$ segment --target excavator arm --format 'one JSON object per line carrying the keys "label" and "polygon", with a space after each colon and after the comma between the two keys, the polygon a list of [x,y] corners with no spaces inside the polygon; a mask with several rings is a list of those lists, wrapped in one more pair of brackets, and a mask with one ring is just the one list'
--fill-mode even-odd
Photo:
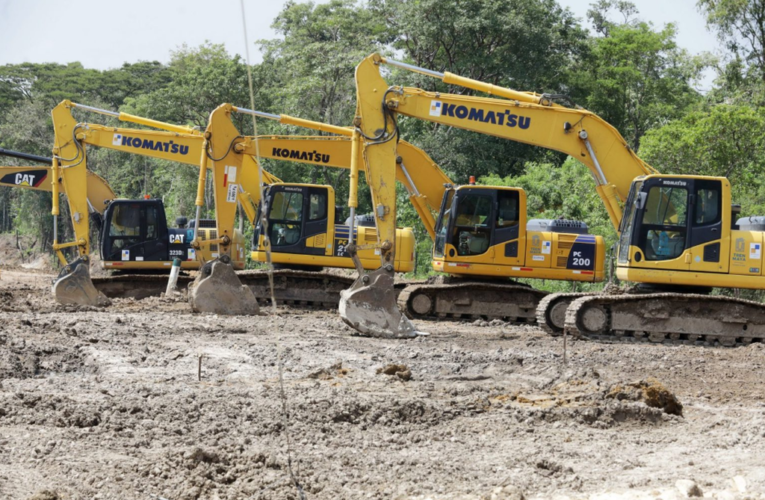
{"label": "excavator arm", "polygon": [[[626,201],[632,181],[637,177],[657,173],[653,168],[637,157],[617,130],[595,114],[580,108],[570,108],[557,105],[543,95],[506,89],[449,73],[438,73],[384,58],[377,54],[373,54],[360,63],[356,71],[359,96],[367,94],[372,103],[364,106],[368,111],[381,117],[388,111],[399,114],[566,153],[575,158],[588,167],[595,181],[597,193],[601,198],[617,231],[622,217],[622,204]],[[380,74],[381,64],[387,64],[440,79],[446,83],[459,85],[500,97],[494,98],[457,95],[429,92],[417,88],[401,87],[389,87]]]}

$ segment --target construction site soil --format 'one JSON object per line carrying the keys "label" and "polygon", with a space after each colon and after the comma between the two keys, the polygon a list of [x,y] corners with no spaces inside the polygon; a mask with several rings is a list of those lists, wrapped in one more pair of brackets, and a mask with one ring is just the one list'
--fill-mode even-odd
{"label": "construction site soil", "polygon": [[[193,314],[183,298],[114,299],[112,307],[100,309],[56,305],[50,294],[50,273],[5,266],[0,277],[0,499],[300,499],[383,499],[682,498],[692,495],[726,499],[765,498],[765,345],[732,348],[637,343],[617,344],[569,340],[565,364],[562,338],[552,338],[535,327],[492,322],[417,322],[430,336],[409,340],[358,338],[333,312],[280,309],[276,315],[233,317]],[[279,373],[279,358],[283,367],[283,394]]]}

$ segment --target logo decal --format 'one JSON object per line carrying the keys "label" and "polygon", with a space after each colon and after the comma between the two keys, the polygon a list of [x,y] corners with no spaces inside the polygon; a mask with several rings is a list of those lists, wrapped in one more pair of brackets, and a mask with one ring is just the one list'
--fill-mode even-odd
{"label": "logo decal", "polygon": [[744,252],[745,246],[744,238],[737,238],[735,241],[735,251],[738,252]]}
{"label": "logo decal", "polygon": [[443,102],[435,100],[431,101],[430,111],[429,112],[430,116],[440,116],[441,114],[442,107],[442,103]]}
{"label": "logo decal", "polygon": [[761,257],[761,244],[759,243],[750,243],[749,258],[752,259],[758,259],[758,261]]}

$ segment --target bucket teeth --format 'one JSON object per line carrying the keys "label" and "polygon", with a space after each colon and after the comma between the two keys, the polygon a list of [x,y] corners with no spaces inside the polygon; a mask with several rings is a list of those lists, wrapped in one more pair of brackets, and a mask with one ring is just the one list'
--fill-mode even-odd
{"label": "bucket teeth", "polygon": [[427,334],[417,331],[413,323],[401,313],[397,305],[396,296],[393,284],[393,272],[381,268],[373,272],[359,277],[348,290],[342,291],[339,306],[339,311],[343,321],[363,335],[382,338],[410,338]]}
{"label": "bucket teeth", "polygon": [[221,259],[216,259],[203,265],[195,281],[189,285],[189,301],[193,310],[197,312],[205,312],[223,315],[257,315],[259,311],[257,300],[249,287],[242,285],[231,264]]}
{"label": "bucket teeth", "polygon": [[97,290],[90,279],[88,259],[80,257],[66,266],[61,272],[54,282],[52,287],[52,291],[56,301],[61,304],[67,305],[74,304],[72,305],[94,306],[101,307],[110,305],[111,301],[107,297]]}

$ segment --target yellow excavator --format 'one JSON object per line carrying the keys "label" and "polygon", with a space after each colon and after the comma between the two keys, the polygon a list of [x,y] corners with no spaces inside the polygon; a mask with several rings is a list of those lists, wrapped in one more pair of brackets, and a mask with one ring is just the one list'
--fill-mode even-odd
{"label": "yellow excavator", "polygon": [[[433,265],[435,270],[448,272],[458,278],[434,283],[416,283],[408,285],[398,293],[398,304],[410,318],[495,318],[528,323],[534,322],[537,304],[547,293],[507,280],[507,276],[595,282],[604,280],[605,245],[601,237],[587,234],[586,224],[578,221],[556,220],[526,220],[526,193],[521,188],[467,185],[458,186],[421,150],[401,140],[398,144],[395,170],[396,180],[407,188],[411,200],[435,245]],[[353,130],[289,116],[245,110],[259,117],[343,135],[354,141]],[[272,245],[272,259],[288,262],[307,262],[305,255],[282,253],[281,249]],[[363,245],[376,241],[376,233],[355,239]],[[263,251],[252,254],[263,260]],[[245,149],[235,146],[232,150]]]}
{"label": "yellow excavator", "polygon": [[[226,236],[234,227],[234,206],[238,201],[255,229],[252,258],[266,263],[266,244],[270,240],[272,261],[279,269],[273,274],[275,281],[274,298],[281,303],[331,307],[336,307],[341,290],[348,287],[353,281],[350,277],[335,273],[317,273],[323,268],[353,268],[354,264],[344,249],[350,237],[350,229],[336,205],[335,193],[332,186],[274,182],[264,184],[266,226],[261,225],[259,184],[240,181],[240,173],[250,170],[242,163],[248,158],[275,159],[335,168],[350,168],[353,151],[352,142],[346,136],[243,136],[232,122],[232,113],[257,113],[225,103],[212,112],[205,133],[207,160],[201,164],[197,205],[201,204],[202,187],[206,185],[206,174],[209,166],[213,176],[216,220],[221,238],[193,244],[220,244],[221,254],[225,254]],[[411,228],[397,228],[396,232],[397,244],[403,250],[393,266],[395,271],[408,272],[414,269],[415,238]],[[373,269],[378,265],[374,249],[360,252],[360,262],[363,269]],[[263,281],[257,285],[250,279],[248,284],[259,298],[271,298],[269,282]],[[376,234],[374,227],[357,227],[352,232],[357,237],[374,241]],[[433,163],[420,151],[407,144],[403,147],[424,162]],[[319,130],[336,133],[341,128],[327,125]],[[249,277],[255,273],[240,273],[239,277]],[[210,268],[208,275],[213,276],[215,271]]]}
{"label": "yellow excavator", "polygon": [[[711,287],[765,289],[762,248],[765,237],[765,216],[739,217],[740,206],[732,204],[729,180],[720,177],[660,174],[636,156],[615,128],[589,111],[555,104],[556,97],[502,88],[448,73],[441,74],[374,55],[368,57],[356,68],[358,127],[369,139],[365,145],[368,168],[377,172],[372,174],[385,181],[395,165],[396,116],[402,114],[568,153],[588,167],[618,235],[616,271],[618,278],[641,284],[642,294],[592,294],[583,296],[551,295],[539,304],[537,317],[549,327],[563,316],[563,326],[575,333],[613,338],[648,338],[653,341],[705,342],[729,345],[765,340],[765,305],[731,297],[707,295]],[[417,88],[389,87],[379,73],[381,64],[389,64],[493,95],[501,99],[427,92]],[[376,203],[396,203],[389,193],[372,190]],[[556,303],[567,306],[563,315],[554,312]],[[360,285],[358,297],[363,300],[365,291]]]}
{"label": "yellow excavator", "polygon": [[[67,195],[75,238],[73,242],[59,243],[57,238],[58,184],[53,184],[54,248],[65,267],[53,286],[54,295],[59,302],[93,305],[103,301],[89,276],[88,256],[90,249],[88,212],[89,208],[84,181],[87,170],[87,146],[103,147],[197,166],[203,154],[204,138],[200,132],[191,128],[169,124],[127,114],[108,111],[63,100],[52,112],[55,135],[54,154],[52,165],[53,178],[59,179],[63,192]],[[168,228],[162,200],[149,198],[142,200],[116,200],[110,203],[104,214],[104,227],[101,233],[101,248],[102,266],[107,269],[132,271],[136,270],[169,269],[174,258],[180,258],[182,268],[195,269],[201,264],[197,261],[216,257],[214,248],[208,248],[210,255],[198,255],[190,245],[193,233],[197,232],[212,240],[215,236],[214,221],[204,221],[197,217],[192,228]],[[123,121],[164,129],[160,131],[118,128],[89,123],[80,123],[71,115],[74,108],[113,116]],[[125,289],[151,289],[143,279],[131,277],[100,280],[112,293],[125,294]],[[238,268],[244,267],[244,238],[239,234],[234,237],[235,258],[234,265]],[[79,258],[68,264],[61,250],[74,247]],[[238,293],[241,302],[251,298],[250,305],[257,305],[252,294]],[[213,227],[200,228],[206,222],[212,222]],[[279,180],[267,174],[266,179],[272,181]]]}

